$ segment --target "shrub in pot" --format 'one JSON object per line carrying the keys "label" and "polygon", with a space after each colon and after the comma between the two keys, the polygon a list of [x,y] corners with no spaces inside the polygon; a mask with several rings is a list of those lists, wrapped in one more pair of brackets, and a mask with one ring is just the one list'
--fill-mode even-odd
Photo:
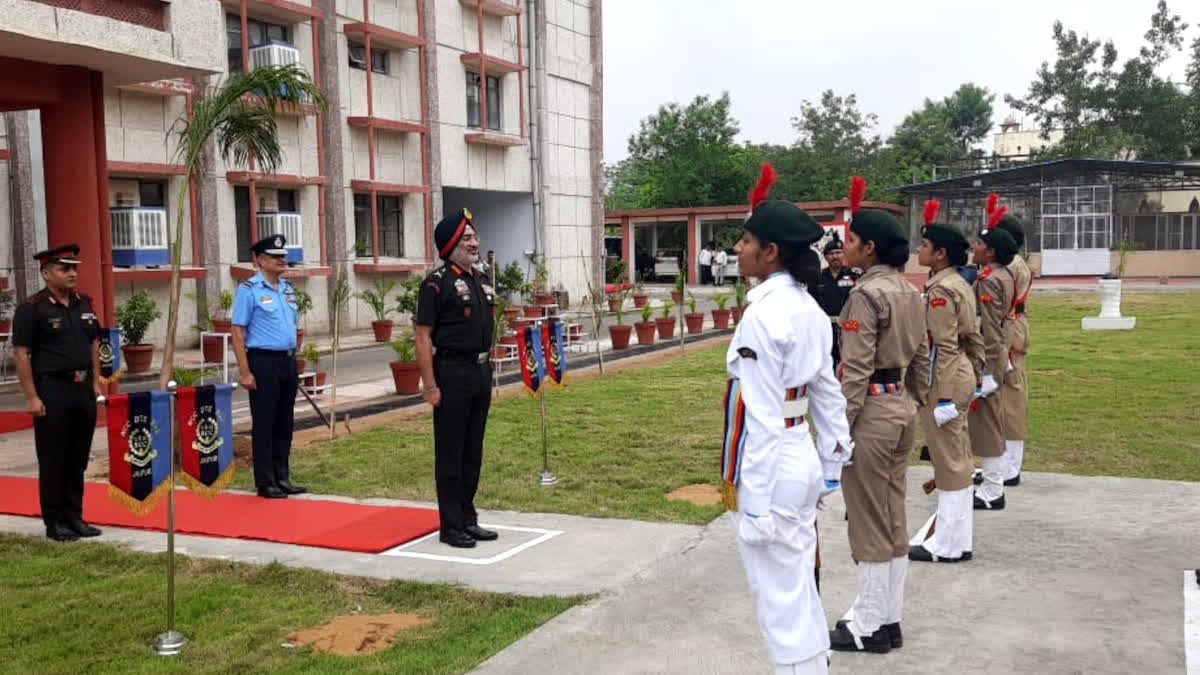
{"label": "shrub in pot", "polygon": [[658,334],[661,339],[669,339],[673,337],[676,322],[676,318],[671,315],[671,311],[675,305],[671,300],[665,300],[661,310],[661,316],[655,320]]}
{"label": "shrub in pot", "polygon": [[415,336],[411,331],[403,331],[398,337],[389,343],[398,359],[389,363],[392,373],[397,394],[404,395],[420,394],[420,372],[416,361]]}
{"label": "shrub in pot", "polygon": [[679,274],[676,275],[675,280],[675,286],[671,293],[671,299],[674,304],[678,305],[682,303],[684,299],[685,281],[684,270],[680,269]]}
{"label": "shrub in pot", "polygon": [[358,292],[356,296],[370,307],[376,318],[371,322],[376,342],[389,342],[392,334],[393,322],[386,317],[394,310],[388,303],[387,296],[396,288],[396,282],[389,279],[377,279],[373,287]]}
{"label": "shrub in pot", "polygon": [[703,323],[704,317],[703,313],[696,312],[696,298],[693,293],[689,292],[688,295],[687,306],[689,311],[684,316],[688,333],[700,333],[703,329]]}
{"label": "shrub in pot", "polygon": [[730,320],[731,310],[725,308],[731,296],[726,293],[716,293],[713,299],[719,307],[711,312],[714,322],[715,329],[728,329]]}
{"label": "shrub in pot", "polygon": [[741,317],[745,309],[745,305],[747,294],[747,288],[744,280],[738,279],[734,286],[735,302],[735,306],[732,310],[732,316],[735,323],[740,322]]}
{"label": "shrub in pot", "polygon": [[625,349],[628,347],[633,327],[623,323],[624,309],[623,305],[624,301],[625,291],[622,291],[617,294],[619,297],[619,301],[616,306],[615,312],[616,324],[608,327],[613,349]]}
{"label": "shrub in pot", "polygon": [[420,288],[424,278],[415,274],[410,274],[401,281],[399,294],[395,298],[397,303],[396,310],[399,315],[409,317],[411,323],[415,323],[415,316],[417,312]]}
{"label": "shrub in pot", "polygon": [[298,323],[296,331],[297,338],[296,347],[298,350],[302,347],[305,330],[299,327],[300,322],[313,307],[313,301],[311,296],[303,289],[294,287],[294,297],[296,302],[297,322]]}
{"label": "shrub in pot", "polygon": [[307,391],[312,394],[319,392],[321,387],[325,386],[326,378],[326,373],[320,370],[319,365],[321,358],[318,348],[314,343],[309,343],[299,352],[299,357],[312,366],[314,374],[310,385],[306,387]]}
{"label": "shrub in pot", "polygon": [[648,294],[644,293],[642,281],[638,281],[633,286],[633,291],[632,296],[635,308],[642,308],[648,301]]}
{"label": "shrub in pot", "polygon": [[8,341],[8,336],[11,332],[11,321],[15,305],[15,293],[14,289],[4,288],[0,290],[0,332],[5,334],[0,336],[0,342]]}
{"label": "shrub in pot", "polygon": [[151,323],[161,317],[161,313],[152,297],[145,289],[138,289],[126,301],[115,308],[114,314],[122,333],[122,351],[125,357],[126,369],[130,374],[149,371],[155,345],[143,343],[146,331]]}
{"label": "shrub in pot", "polygon": [[639,344],[653,344],[655,337],[656,329],[656,325],[652,318],[652,308],[648,303],[642,307],[642,322],[636,322],[634,325],[638,338]]}

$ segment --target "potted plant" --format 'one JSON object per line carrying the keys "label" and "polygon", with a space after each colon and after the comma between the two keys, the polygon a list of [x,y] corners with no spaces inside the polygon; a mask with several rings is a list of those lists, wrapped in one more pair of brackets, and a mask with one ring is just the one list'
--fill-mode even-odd
{"label": "potted plant", "polygon": [[211,316],[212,328],[213,332],[226,333],[232,333],[232,322],[230,315],[233,306],[234,298],[233,292],[227,289],[219,291]]}
{"label": "potted plant", "polygon": [[729,325],[731,310],[725,308],[730,298],[730,294],[722,292],[715,294],[713,298],[718,307],[711,312],[714,322],[714,329],[727,329]]}
{"label": "potted plant", "polygon": [[[623,323],[624,310],[623,306],[625,291],[618,292],[619,301],[613,311],[615,312],[616,324],[608,327],[613,349],[624,349],[628,347],[633,327]],[[653,338],[653,332],[651,332],[651,341]]]}
{"label": "potted plant", "polygon": [[303,338],[305,334],[305,330],[299,326],[299,323],[313,307],[313,301],[311,296],[303,289],[294,287],[294,297],[296,302],[297,320],[298,323],[296,331],[297,339],[296,348],[299,349],[303,346]]}
{"label": "potted plant", "polygon": [[607,299],[609,311],[616,312],[621,308],[625,298],[625,293],[622,289],[608,294]]}
{"label": "potted plant", "polygon": [[648,295],[644,291],[643,283],[639,280],[633,284],[633,292],[632,296],[635,308],[641,308],[648,302]]}
{"label": "potted plant", "polygon": [[660,339],[669,339],[673,337],[676,321],[675,317],[671,317],[671,310],[675,307],[675,303],[670,300],[665,300],[661,309],[661,316],[655,320]]}
{"label": "potted plant", "polygon": [[149,371],[155,346],[142,342],[149,325],[160,317],[161,313],[152,297],[145,289],[138,289],[125,302],[116,307],[114,313],[123,337],[122,351],[125,358],[127,372],[132,374]]}
{"label": "potted plant", "polygon": [[14,289],[4,288],[0,290],[0,334],[0,342],[8,341],[8,337],[11,332],[11,321],[15,304],[15,293]]}
{"label": "potted plant", "polygon": [[319,365],[321,358],[318,348],[315,343],[307,343],[301,351],[300,354],[304,361],[313,368],[313,374],[311,385],[306,386],[306,390],[311,394],[318,393],[325,384],[326,380],[326,373],[319,370]]}
{"label": "potted plant", "polygon": [[554,303],[553,295],[547,290],[548,276],[548,268],[545,255],[538,255],[535,259],[535,268],[534,281],[532,285],[536,305],[545,305]]}
{"label": "potted plant", "polygon": [[492,359],[501,359],[507,357],[508,349],[504,346],[503,338],[507,332],[507,322],[504,317],[507,304],[504,298],[497,296],[494,310],[492,343]]}
{"label": "potted plant", "polygon": [[408,317],[414,324],[418,306],[420,287],[424,280],[421,276],[410,274],[401,281],[399,294],[394,298],[397,302],[396,311],[402,316]]}
{"label": "potted plant", "polygon": [[642,322],[637,322],[633,325],[637,333],[639,344],[653,344],[655,337],[656,329],[656,325],[652,318],[653,309],[648,303],[642,307]]}
{"label": "potted plant", "polygon": [[680,272],[676,275],[674,288],[671,292],[671,299],[675,306],[682,303],[684,298],[685,281],[684,272],[681,268]]}
{"label": "potted plant", "polygon": [[746,283],[741,279],[738,279],[735,283],[734,288],[735,305],[732,311],[732,316],[735,323],[739,323],[746,306],[745,304],[747,293]]}
{"label": "potted plant", "polygon": [[396,282],[392,280],[377,279],[373,287],[358,292],[356,296],[371,308],[376,318],[371,322],[376,342],[389,342],[392,334],[393,322],[386,317],[394,310],[388,303],[387,296],[396,288]]}
{"label": "potted plant", "polygon": [[415,337],[412,331],[401,331],[399,336],[390,343],[398,359],[389,363],[392,372],[397,395],[411,395],[420,393],[420,372],[416,360]]}
{"label": "potted plant", "polygon": [[[192,293],[188,296],[195,301],[197,309],[197,318],[196,331],[231,334],[232,322],[229,315],[233,305],[233,293],[227,289],[219,292],[215,300],[199,293]],[[219,335],[202,336],[201,345],[203,363],[220,363],[224,355],[223,351],[224,341]]]}
{"label": "potted plant", "polygon": [[688,298],[686,303],[689,311],[684,316],[687,328],[689,334],[702,332],[704,317],[703,313],[696,312],[696,298],[693,293],[688,292]]}

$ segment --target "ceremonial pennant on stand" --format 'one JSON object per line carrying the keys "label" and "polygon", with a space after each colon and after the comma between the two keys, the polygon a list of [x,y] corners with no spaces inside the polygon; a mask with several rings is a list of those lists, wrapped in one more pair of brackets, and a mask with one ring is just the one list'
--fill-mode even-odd
{"label": "ceremonial pennant on stand", "polygon": [[106,383],[117,379],[122,372],[120,360],[120,328],[108,328],[101,331],[99,349],[101,382]]}
{"label": "ceremonial pennant on stand", "polygon": [[563,327],[561,322],[545,323],[542,328],[542,342],[546,376],[555,387],[561,389],[564,381],[566,365],[566,359],[563,347]]}
{"label": "ceremonial pennant on stand", "polygon": [[527,326],[517,333],[518,345],[518,353],[520,358],[522,378],[526,391],[530,397],[535,397],[540,387],[545,374],[545,365],[543,356],[542,343],[538,330],[533,326]]}
{"label": "ceremonial pennant on stand", "polygon": [[109,448],[109,497],[139,515],[148,514],[173,483],[169,473],[172,448],[169,391],[151,391],[126,394],[117,394],[107,398],[106,413]]}
{"label": "ceremonial pennant on stand", "polygon": [[232,398],[233,387],[228,383],[195,387],[182,387],[177,390],[176,415],[180,438],[181,473],[179,479],[198,495],[211,499],[227,485],[235,473],[233,457]]}

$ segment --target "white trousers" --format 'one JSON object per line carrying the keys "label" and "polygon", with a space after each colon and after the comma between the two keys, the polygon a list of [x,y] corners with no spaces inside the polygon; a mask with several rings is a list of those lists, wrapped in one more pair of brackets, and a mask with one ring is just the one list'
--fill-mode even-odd
{"label": "white trousers", "polygon": [[[910,541],[910,545],[922,545],[933,554],[941,558],[957,558],[967,551],[972,551],[973,529],[973,487],[969,486],[960,490],[950,491],[939,490],[937,511],[914,536]],[[931,537],[927,533],[932,525],[935,531]]]}
{"label": "white trousers", "polygon": [[773,534],[767,543],[760,545],[748,543],[741,534],[740,513],[734,519],[738,546],[771,661],[777,664],[802,664],[816,658],[823,663],[829,647],[828,626],[814,580],[816,536],[815,530],[816,502],[819,495],[820,471],[813,452],[811,474],[808,478],[781,478],[776,481],[771,508]]}
{"label": "white trousers", "polygon": [[849,629],[856,635],[863,636],[872,634],[884,624],[899,623],[902,619],[904,593],[908,564],[908,556],[900,556],[887,563],[858,563],[858,585],[856,597],[851,607],[841,619],[847,621]]}
{"label": "white trousers", "polygon": [[828,675],[828,657],[824,652],[812,658],[802,662],[787,664],[776,664],[774,671],[775,675]]}
{"label": "white trousers", "polygon": [[1006,454],[999,457],[987,457],[982,459],[982,475],[983,481],[975,490],[976,495],[986,501],[991,502],[1000,498],[1004,493],[1003,481],[1007,478],[1006,474],[1008,470],[1009,462],[1006,448]]}
{"label": "white trousers", "polygon": [[1008,480],[1017,477],[1021,472],[1023,458],[1024,444],[1024,440],[1005,440],[1005,452],[1003,457],[1006,461],[1004,480]]}

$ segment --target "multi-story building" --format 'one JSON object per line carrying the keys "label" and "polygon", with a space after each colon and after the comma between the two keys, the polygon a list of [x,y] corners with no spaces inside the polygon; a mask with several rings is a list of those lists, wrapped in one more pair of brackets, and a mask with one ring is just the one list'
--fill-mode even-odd
{"label": "multi-story building", "polygon": [[[182,199],[184,292],[212,296],[252,274],[248,245],[259,236],[286,234],[293,282],[312,295],[315,307],[305,320],[310,333],[328,328],[331,279],[343,269],[354,292],[380,279],[424,272],[437,263],[431,230],[443,213],[466,207],[473,211],[484,249],[494,250],[500,264],[545,256],[551,283],[579,299],[602,256],[601,29],[599,0],[313,0],[108,0],[101,6],[63,0],[0,0],[0,110],[6,111],[0,144],[0,170],[10,187],[0,199],[0,263],[21,294],[40,285],[29,256],[41,246],[79,239],[88,261],[80,283],[101,301],[106,315],[136,288],[147,288],[165,311],[169,273],[167,246]],[[207,155],[203,175],[189,183],[175,151],[174,133],[189,116],[193,99],[228,72],[295,63],[311,75],[328,99],[324,110],[310,104],[280,110],[277,117],[283,161],[274,173],[225,164],[214,150]],[[346,318],[352,326],[365,326],[372,318],[356,300]],[[37,72],[53,81],[55,93],[31,91]],[[63,206],[88,183],[91,187],[85,204]],[[195,304],[184,299],[182,326],[190,325]],[[166,318],[153,325],[147,338],[161,340]],[[88,135],[63,137],[85,127]]]}

